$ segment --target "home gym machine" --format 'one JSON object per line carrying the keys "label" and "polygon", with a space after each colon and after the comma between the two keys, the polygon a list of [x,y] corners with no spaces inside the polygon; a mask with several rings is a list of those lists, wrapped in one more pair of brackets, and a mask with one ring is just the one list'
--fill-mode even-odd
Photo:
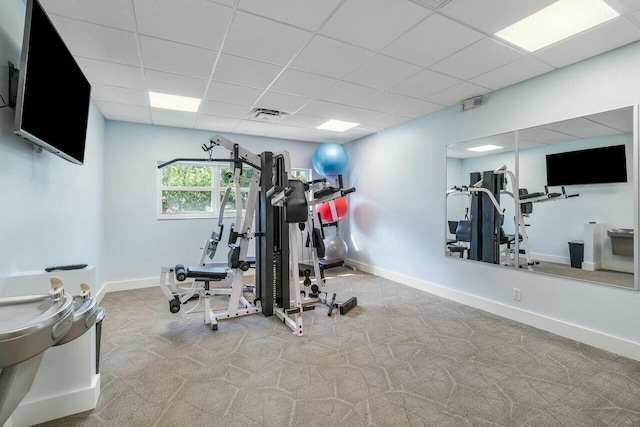
{"label": "home gym machine", "polygon": [[[205,298],[205,323],[216,329],[218,321],[259,312],[266,316],[276,315],[297,335],[301,336],[304,332],[302,317],[303,312],[315,309],[315,305],[305,299],[300,284],[300,274],[298,266],[298,243],[296,231],[300,223],[309,223],[310,211],[304,182],[291,178],[291,166],[288,152],[265,152],[255,155],[219,135],[213,135],[208,144],[201,147],[210,154],[208,159],[196,159],[182,158],[172,160],[157,166],[161,168],[179,161],[231,162],[234,172],[232,179],[238,196],[240,194],[239,179],[244,164],[253,168],[245,215],[242,221],[242,209],[238,206],[236,214],[236,224],[243,224],[237,232],[232,225],[230,233],[228,261],[226,266],[210,265],[164,267],[161,272],[161,288],[168,300],[171,312],[178,313],[180,306],[195,295]],[[245,296],[244,273],[253,264],[247,256],[249,244],[254,238],[256,247],[255,266],[256,270],[255,284],[252,288],[255,298],[253,302],[249,302]],[[210,297],[215,295],[229,295],[227,310],[222,311],[210,310]],[[219,146],[231,151],[231,157],[227,159],[213,159],[213,149]],[[225,290],[209,287],[210,282],[228,280],[232,281],[231,287]],[[182,282],[188,278],[205,286],[180,286],[175,281]],[[355,306],[356,300],[352,299],[343,305],[346,309]],[[318,268],[315,283],[320,287],[320,272]],[[211,240],[216,240],[215,234]]]}
{"label": "home gym machine", "polygon": [[[221,206],[218,223],[219,232],[213,234],[206,244],[199,265],[186,267],[181,264],[171,267],[161,267],[161,289],[169,301],[170,312],[175,313],[180,311],[181,305],[195,296],[204,300],[204,323],[214,330],[218,330],[218,321],[257,313],[261,310],[254,304],[249,302],[245,297],[244,274],[250,267],[252,263],[247,256],[249,245],[254,236],[252,230],[257,199],[259,194],[261,176],[260,157],[249,152],[221,137],[213,137],[208,145],[203,145],[202,149],[210,155],[205,159],[175,159],[159,165],[159,169],[179,161],[229,162],[234,170],[230,179],[230,186],[226,191]],[[246,211],[243,219],[241,206],[236,206],[236,218],[231,228],[228,245],[230,249],[227,264],[206,263],[206,255],[213,258],[222,234],[224,210],[230,195],[231,185],[235,186],[236,204],[240,205],[240,178],[244,164],[252,168]],[[211,297],[215,295],[229,295],[227,310],[211,310]],[[213,159],[213,149],[218,145],[227,148],[232,154],[230,159]],[[231,286],[226,288],[211,288],[211,282],[218,282],[224,280],[231,280]],[[192,279],[186,286],[175,282],[185,282],[187,278]],[[234,230],[235,224],[241,224],[240,232]]]}
{"label": "home gym machine", "polygon": [[[471,186],[454,187],[447,192],[447,196],[452,195],[464,195],[468,197],[470,206],[467,210],[471,210],[470,220],[467,220],[470,233],[468,252],[467,258],[497,264],[501,263],[500,245],[507,245],[503,251],[504,259],[502,264],[521,268],[520,261],[520,255],[524,255],[526,268],[530,270],[539,262],[532,259],[525,220],[533,211],[533,203],[539,203],[564,199],[579,196],[579,194],[566,194],[565,188],[561,187],[561,192],[550,193],[546,185],[544,192],[528,193],[527,188],[520,188],[515,192],[515,176],[505,165],[492,171],[474,172],[470,174]],[[500,194],[505,194],[513,198],[515,215],[514,219],[515,225],[514,234],[505,234],[502,228],[505,210],[500,206]],[[506,190],[506,185],[510,180],[512,191]]]}
{"label": "home gym machine", "polygon": [[[323,290],[326,283],[324,272],[326,269],[338,267],[345,263],[341,258],[323,259],[325,253],[323,226],[329,226],[338,224],[323,224],[320,214],[318,214],[317,223],[320,227],[316,227],[316,220],[313,208],[324,203],[329,203],[348,194],[355,192],[355,188],[344,189],[341,174],[338,180],[338,187],[331,186],[325,178],[306,183],[305,187],[309,208],[307,222],[298,224],[303,233],[302,240],[305,246],[310,248],[310,264],[298,263],[299,274],[304,276],[304,282],[305,287],[303,305],[320,303],[329,307],[328,316],[332,315],[333,310],[337,308],[342,316],[357,305],[357,297],[352,297],[343,302],[336,302],[336,293],[333,294],[330,302],[328,302],[328,293]],[[313,273],[314,281],[310,279]]]}

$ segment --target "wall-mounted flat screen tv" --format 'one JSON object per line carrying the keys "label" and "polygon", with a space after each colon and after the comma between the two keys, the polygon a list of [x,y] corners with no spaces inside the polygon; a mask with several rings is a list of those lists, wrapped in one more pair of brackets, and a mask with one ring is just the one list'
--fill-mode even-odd
{"label": "wall-mounted flat screen tv", "polygon": [[90,103],[91,86],[55,28],[45,11],[37,0],[27,0],[25,27],[20,67],[16,111],[16,133],[31,142],[73,163],[83,164],[84,160],[87,125]]}
{"label": "wall-mounted flat screen tv", "polygon": [[554,186],[588,184],[615,183],[627,182],[627,165],[625,151],[625,145],[618,145],[546,155],[547,186]]}

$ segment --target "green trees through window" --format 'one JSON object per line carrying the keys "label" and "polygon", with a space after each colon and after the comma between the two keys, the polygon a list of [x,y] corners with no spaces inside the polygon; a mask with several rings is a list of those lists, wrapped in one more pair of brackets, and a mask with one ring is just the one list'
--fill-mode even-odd
{"label": "green trees through window", "polygon": [[[159,182],[160,198],[160,216],[164,218],[174,217],[178,218],[191,217],[212,217],[217,216],[226,190],[229,186],[233,171],[229,166],[217,164],[177,162],[161,169]],[[242,209],[246,209],[249,190],[253,172],[253,168],[245,167],[242,172],[240,179]],[[231,193],[224,210],[226,216],[232,216],[236,211],[236,202],[237,198],[234,187],[231,187]],[[295,178],[306,181],[311,179],[311,169],[295,169],[291,172]]]}

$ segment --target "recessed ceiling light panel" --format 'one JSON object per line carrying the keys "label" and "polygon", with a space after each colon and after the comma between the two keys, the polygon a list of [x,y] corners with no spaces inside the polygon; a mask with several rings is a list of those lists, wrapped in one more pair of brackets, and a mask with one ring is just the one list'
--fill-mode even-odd
{"label": "recessed ceiling light panel", "polygon": [[479,152],[483,152],[501,149],[504,148],[499,146],[488,144],[490,145],[486,145],[468,148],[467,150],[470,151]]}
{"label": "recessed ceiling light panel", "polygon": [[619,16],[617,12],[602,0],[560,0],[547,7],[496,33],[495,35],[528,51],[533,52],[596,26]]}
{"label": "recessed ceiling light panel", "polygon": [[317,129],[334,131],[339,132],[343,132],[354,127],[359,125],[360,123],[349,122],[331,119],[315,128]]}
{"label": "recessed ceiling light panel", "polygon": [[149,92],[150,102],[151,107],[156,108],[175,110],[179,111],[196,112],[198,111],[201,99],[154,92]]}

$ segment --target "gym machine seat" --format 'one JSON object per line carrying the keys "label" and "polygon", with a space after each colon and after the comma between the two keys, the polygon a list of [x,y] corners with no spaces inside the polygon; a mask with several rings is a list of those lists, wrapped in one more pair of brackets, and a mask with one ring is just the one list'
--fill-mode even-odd
{"label": "gym machine seat", "polygon": [[[457,228],[458,224],[458,221],[448,221],[448,223],[449,233],[455,235],[456,233]],[[447,239],[447,245],[449,245],[457,242],[457,239],[453,238],[455,239]]]}
{"label": "gym machine seat", "polygon": [[[471,221],[466,220],[458,221],[455,234],[457,243],[463,242],[464,243],[471,242],[471,237],[472,225]],[[469,248],[466,244],[452,244],[448,246],[451,253],[458,253],[460,258],[465,258],[465,256],[468,252]]]}
{"label": "gym machine seat", "polygon": [[179,263],[175,268],[176,277],[179,281],[183,281],[187,278],[201,279],[203,281],[219,281],[224,280],[227,276],[227,272],[225,268],[221,267],[192,266],[186,268]]}

